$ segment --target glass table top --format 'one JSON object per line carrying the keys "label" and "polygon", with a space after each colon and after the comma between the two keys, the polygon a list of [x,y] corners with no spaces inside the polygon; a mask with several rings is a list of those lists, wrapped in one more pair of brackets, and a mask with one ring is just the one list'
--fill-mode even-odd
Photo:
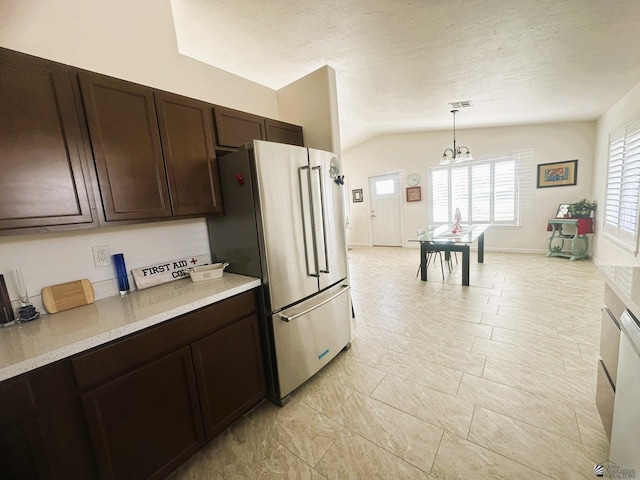
{"label": "glass table top", "polygon": [[453,233],[450,225],[442,225],[434,229],[425,231],[425,233],[409,241],[423,242],[446,243],[463,243],[470,244],[477,240],[485,231],[490,225],[486,224],[475,224],[473,225],[461,225],[462,229],[460,232]]}

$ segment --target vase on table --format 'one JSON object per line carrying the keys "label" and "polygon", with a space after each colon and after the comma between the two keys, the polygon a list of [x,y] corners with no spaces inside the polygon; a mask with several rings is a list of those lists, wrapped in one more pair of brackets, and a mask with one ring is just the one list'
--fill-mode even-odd
{"label": "vase on table", "polygon": [[462,231],[461,223],[462,219],[460,209],[458,208],[457,207],[454,215],[452,228],[451,232],[454,234],[458,233]]}

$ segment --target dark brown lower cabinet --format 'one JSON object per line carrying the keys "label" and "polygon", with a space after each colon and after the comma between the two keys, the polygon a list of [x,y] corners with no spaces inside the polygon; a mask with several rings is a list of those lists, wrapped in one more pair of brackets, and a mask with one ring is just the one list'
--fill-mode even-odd
{"label": "dark brown lower cabinet", "polygon": [[192,345],[192,353],[197,380],[206,438],[211,439],[262,398],[265,394],[265,385],[259,340],[258,319],[256,315],[252,315],[208,336]]}
{"label": "dark brown lower cabinet", "polygon": [[37,369],[27,374],[37,406],[38,417],[44,434],[47,455],[37,459],[38,463],[48,463],[54,472],[53,479],[75,479],[92,480],[98,477],[80,399],[80,392],[76,384],[70,360],[66,359]]}
{"label": "dark brown lower cabinet", "polygon": [[137,369],[83,395],[82,400],[101,478],[106,479],[162,479],[199,449],[204,442],[204,438],[195,380],[189,347],[185,347]]}
{"label": "dark brown lower cabinet", "polygon": [[264,397],[265,385],[255,292],[249,291],[125,337],[0,383],[0,480],[98,479],[164,479],[208,441]]}
{"label": "dark brown lower cabinet", "polygon": [[50,479],[54,478],[48,460],[42,428],[39,418],[35,417],[8,428],[3,428],[0,434],[0,477],[4,480],[31,480]]}

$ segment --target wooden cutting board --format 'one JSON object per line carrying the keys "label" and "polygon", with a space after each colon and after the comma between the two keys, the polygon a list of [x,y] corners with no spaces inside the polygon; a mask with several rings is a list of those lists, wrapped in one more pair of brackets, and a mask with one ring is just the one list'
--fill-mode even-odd
{"label": "wooden cutting board", "polygon": [[91,282],[86,279],[79,280],[51,286],[43,288],[42,293],[43,304],[49,313],[55,313],[80,306],[91,304],[95,301],[95,294]]}

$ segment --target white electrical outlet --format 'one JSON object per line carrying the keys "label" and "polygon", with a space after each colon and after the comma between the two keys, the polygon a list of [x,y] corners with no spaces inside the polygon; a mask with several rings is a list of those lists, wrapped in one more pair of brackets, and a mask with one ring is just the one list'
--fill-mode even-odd
{"label": "white electrical outlet", "polygon": [[108,245],[103,245],[101,246],[93,246],[92,248],[93,252],[94,264],[97,267],[106,266],[111,265],[111,259],[110,250]]}

